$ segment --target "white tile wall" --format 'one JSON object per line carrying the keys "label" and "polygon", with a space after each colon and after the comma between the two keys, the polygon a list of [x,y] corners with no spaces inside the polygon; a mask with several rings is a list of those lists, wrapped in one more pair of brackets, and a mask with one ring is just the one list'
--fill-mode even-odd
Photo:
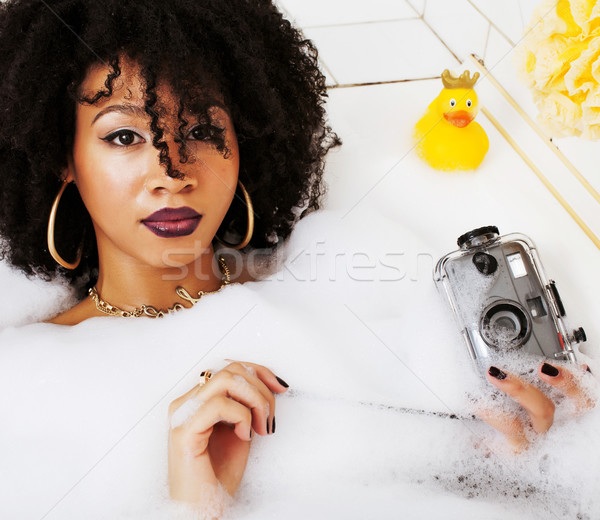
{"label": "white tile wall", "polygon": [[489,22],[466,0],[427,0],[424,16],[425,20],[436,34],[452,51],[459,59],[463,60],[471,53],[483,55],[489,26]]}
{"label": "white tile wall", "polygon": [[338,82],[333,75],[330,70],[326,63],[324,62],[322,58],[319,58],[321,72],[323,73],[326,79],[326,86],[329,87],[333,87],[338,85]]}
{"label": "white tile wall", "polygon": [[485,65],[493,76],[500,82],[503,87],[515,100],[527,114],[535,120],[537,113],[537,109],[533,101],[532,95],[530,91],[519,78],[517,67],[515,60],[515,48],[511,46],[505,38],[493,27],[491,27],[486,53],[484,57]]}
{"label": "white tile wall", "polygon": [[456,61],[451,54],[422,21],[416,19],[391,22],[374,23],[361,25],[306,29],[305,35],[316,43],[323,61],[340,84],[366,83],[412,79],[437,76],[446,68],[456,65]]}
{"label": "white tile wall", "polygon": [[[574,137],[555,139],[554,142],[564,154],[568,157],[571,162],[593,187],[596,191],[600,193],[600,177],[598,165],[598,160],[600,153],[600,147],[598,142],[585,140]],[[596,225],[596,222],[600,222],[600,218],[596,211],[596,217],[592,224]]]}
{"label": "white tile wall", "polygon": [[523,32],[524,26],[524,19],[523,21],[519,0],[466,0],[472,5],[494,24],[501,33],[507,37],[512,44],[519,41]]}
{"label": "white tile wall", "polygon": [[319,26],[328,26],[355,23],[366,23],[376,21],[412,18],[417,16],[414,10],[404,0],[372,0],[366,1],[346,0],[279,0],[279,4],[293,17],[296,24],[303,28]]}
{"label": "white tile wall", "polygon": [[524,27],[528,26],[532,18],[533,13],[536,7],[541,4],[541,0],[519,0],[519,5],[521,13],[521,17],[524,22]]}
{"label": "white tile wall", "polygon": [[424,12],[426,0],[406,0],[409,5],[416,11],[419,16],[423,14]]}
{"label": "white tile wall", "polygon": [[483,56],[487,69],[493,70],[509,61],[512,67],[513,51],[513,47],[502,34],[501,35],[495,27],[490,27],[488,39],[485,52]]}

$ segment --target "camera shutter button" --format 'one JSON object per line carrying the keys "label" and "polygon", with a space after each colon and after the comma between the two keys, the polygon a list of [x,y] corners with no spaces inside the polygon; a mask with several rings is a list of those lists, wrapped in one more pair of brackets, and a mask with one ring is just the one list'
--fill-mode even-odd
{"label": "camera shutter button", "polygon": [[485,275],[490,275],[496,272],[498,267],[498,263],[494,256],[487,253],[479,252],[474,255],[472,260],[478,271]]}

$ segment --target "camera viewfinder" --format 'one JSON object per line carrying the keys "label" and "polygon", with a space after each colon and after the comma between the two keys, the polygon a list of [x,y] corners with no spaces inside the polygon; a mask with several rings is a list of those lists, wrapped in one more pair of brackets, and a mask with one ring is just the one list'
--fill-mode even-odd
{"label": "camera viewfinder", "polygon": [[490,275],[496,272],[498,267],[498,263],[494,256],[487,253],[480,252],[473,255],[473,262],[479,272],[485,275]]}

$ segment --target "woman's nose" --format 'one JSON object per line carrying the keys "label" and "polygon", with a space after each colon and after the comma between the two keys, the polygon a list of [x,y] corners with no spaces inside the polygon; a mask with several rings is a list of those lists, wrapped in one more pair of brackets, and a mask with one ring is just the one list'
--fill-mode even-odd
{"label": "woman's nose", "polygon": [[177,193],[183,191],[191,191],[197,187],[198,181],[193,168],[191,168],[189,163],[194,161],[183,163],[179,159],[178,144],[174,144],[165,149],[163,162],[160,161],[161,154],[153,147],[153,155],[149,162],[147,170],[147,180],[145,184],[148,191],[153,192],[167,191],[173,193]]}

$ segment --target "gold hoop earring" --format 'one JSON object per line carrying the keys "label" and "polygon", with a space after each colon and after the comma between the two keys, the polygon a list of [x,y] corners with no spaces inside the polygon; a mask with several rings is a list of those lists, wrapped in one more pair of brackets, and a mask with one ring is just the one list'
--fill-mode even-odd
{"label": "gold hoop earring", "polygon": [[254,229],[254,214],[251,199],[247,191],[243,185],[241,181],[238,180],[238,184],[242,191],[244,196],[247,209],[247,220],[248,222],[246,234],[241,242],[237,244],[232,244],[225,241],[221,239],[215,235],[215,237],[219,242],[227,247],[238,250],[244,248],[250,241],[252,237]]}
{"label": "gold hoop earring", "polygon": [[54,238],[56,218],[59,202],[69,182],[63,181],[60,189],[54,201],[50,214],[48,223],[47,240],[48,250],[53,259],[59,264],[66,269],[73,270],[78,267],[82,257],[83,247],[83,240],[77,252],[76,258],[72,264],[63,259],[56,250]]}

